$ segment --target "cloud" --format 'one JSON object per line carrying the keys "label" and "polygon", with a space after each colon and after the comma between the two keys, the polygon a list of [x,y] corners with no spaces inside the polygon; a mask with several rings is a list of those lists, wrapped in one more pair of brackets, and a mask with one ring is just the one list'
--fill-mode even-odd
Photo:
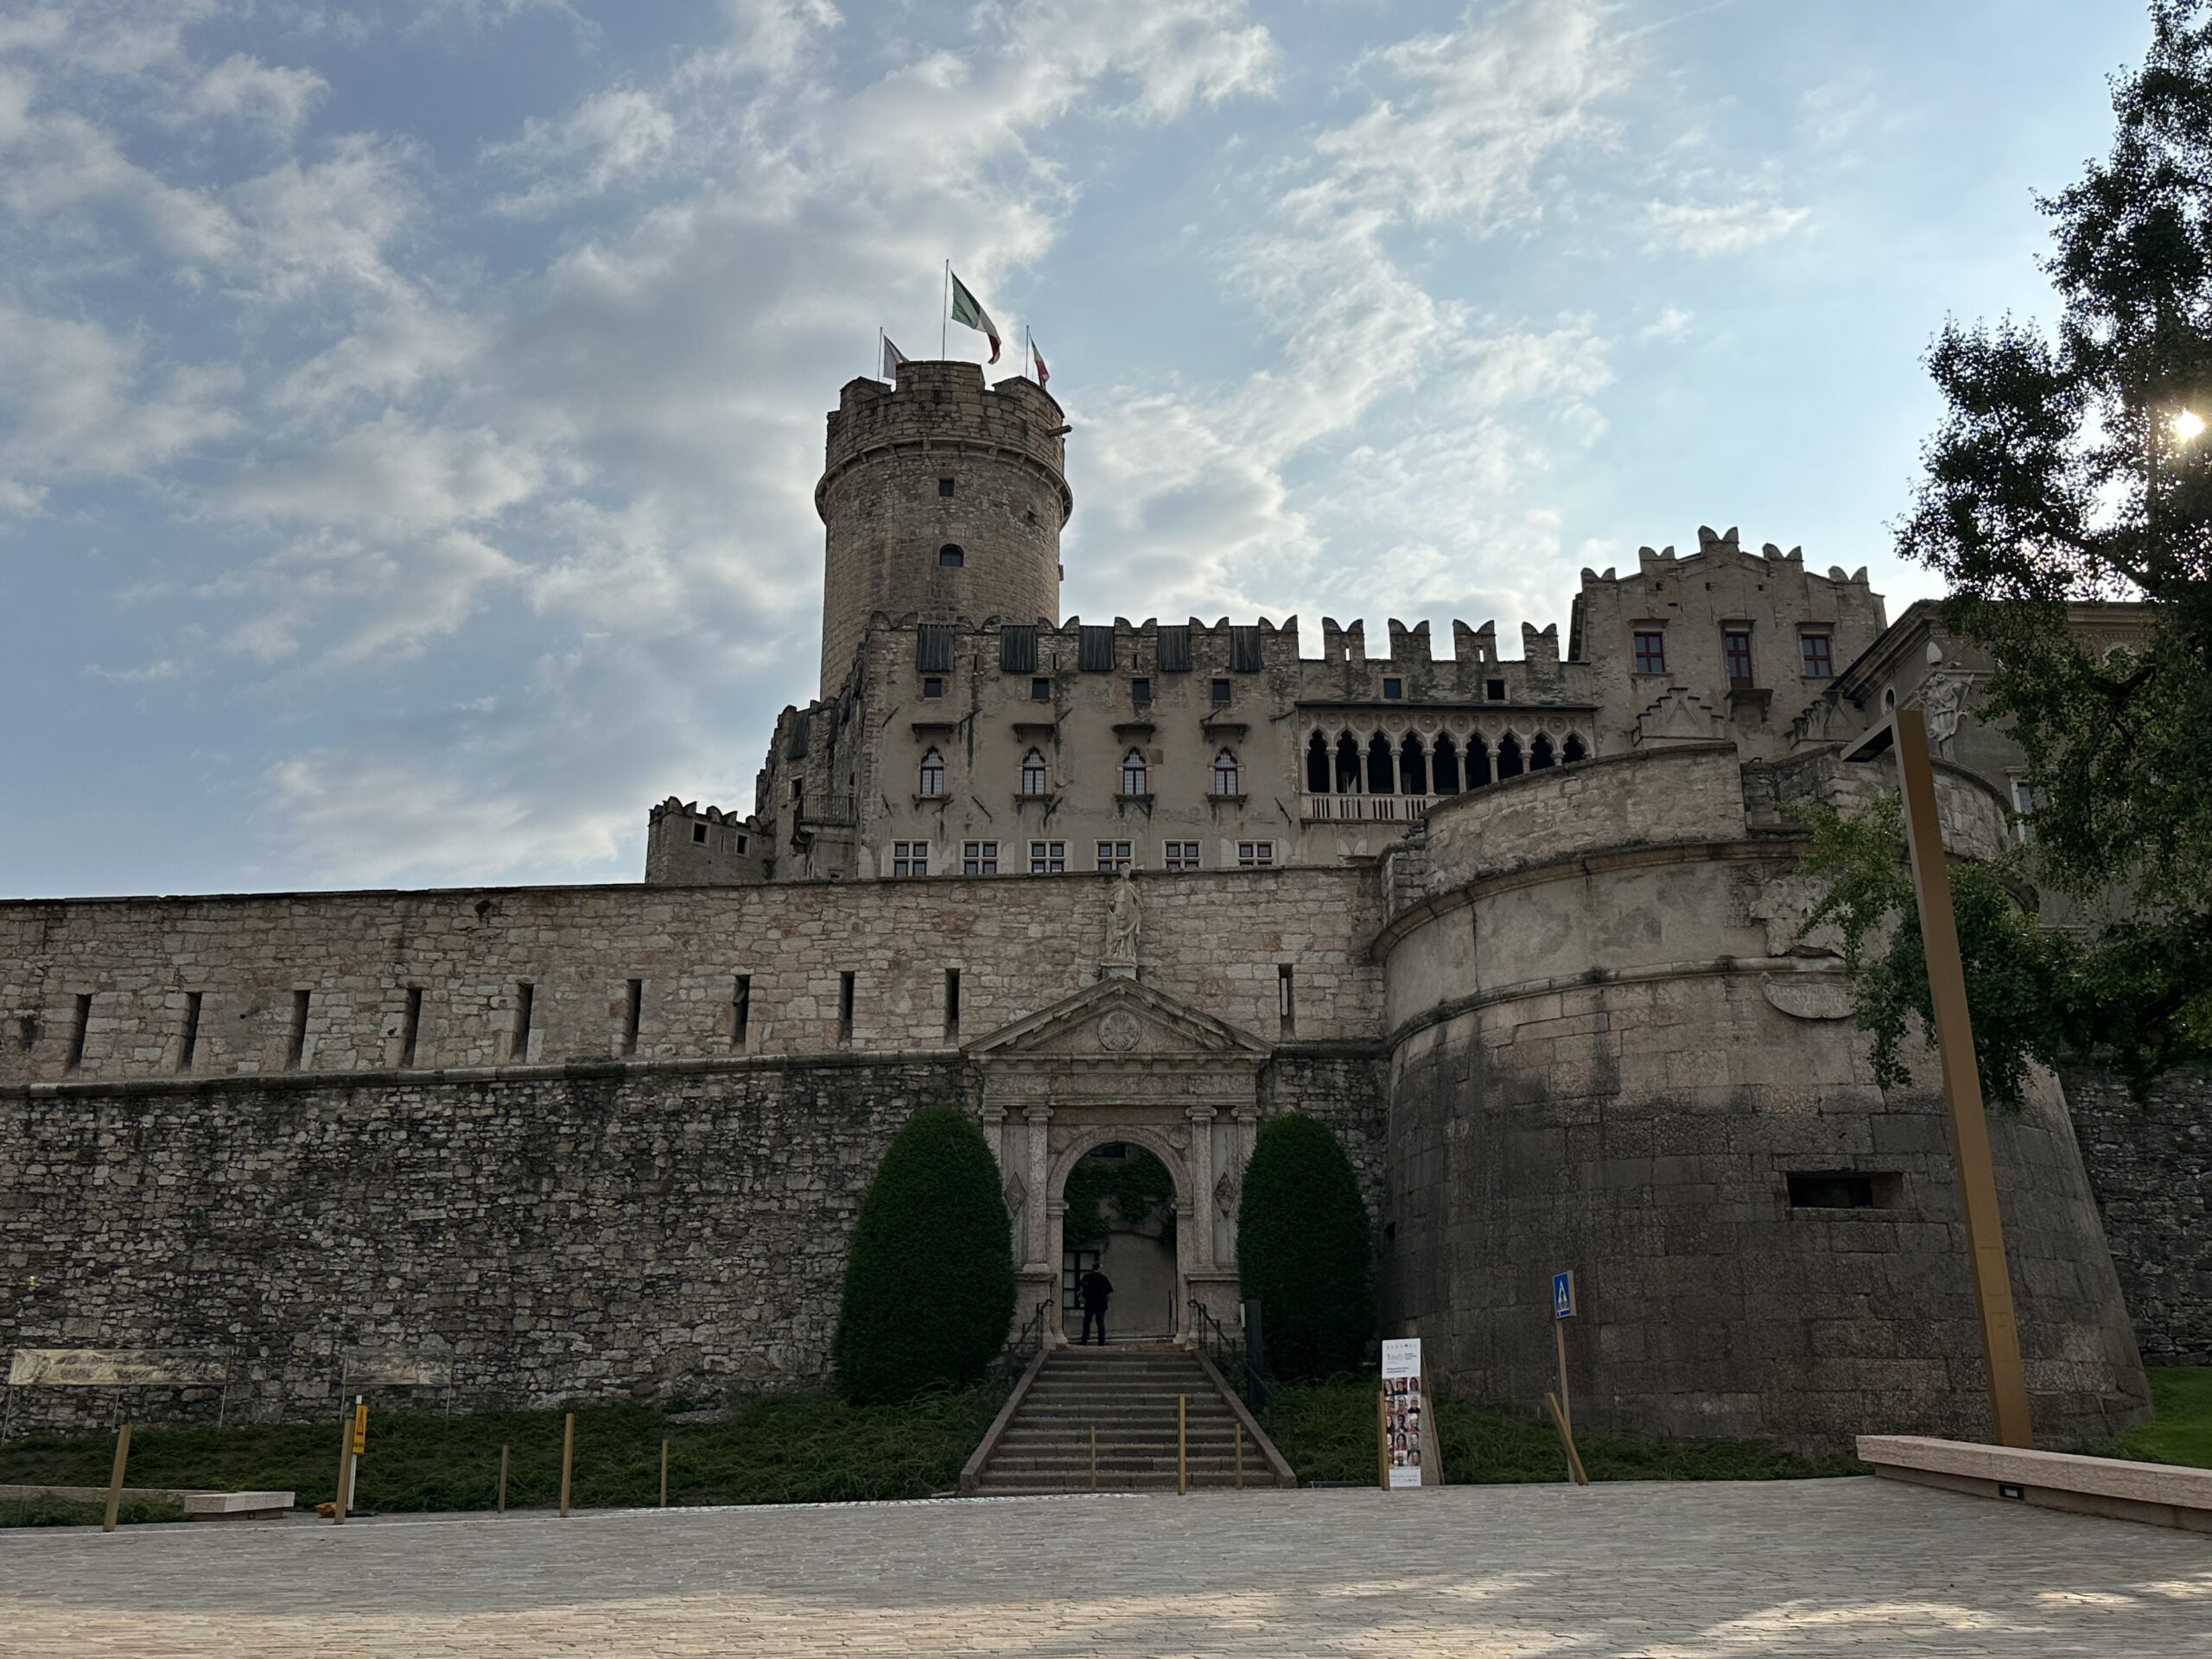
{"label": "cloud", "polygon": [[0,497],[20,511],[35,510],[44,493],[41,479],[122,478],[144,480],[156,469],[237,429],[239,420],[229,400],[238,382],[235,370],[155,362],[142,340],[120,337],[93,321],[37,315],[0,303]]}
{"label": "cloud", "polygon": [[1739,253],[1789,235],[1809,218],[1809,210],[1763,201],[1750,200],[1720,204],[1651,202],[1646,209],[1647,226],[1654,241],[1705,258]]}
{"label": "cloud", "polygon": [[580,199],[600,195],[620,181],[658,167],[672,155],[677,134],[677,121],[653,97],[633,87],[619,87],[592,94],[559,123],[530,120],[518,137],[486,147],[486,160],[508,165],[532,181],[523,192],[494,199],[496,211],[519,215],[543,213]]}
{"label": "cloud", "polygon": [[326,81],[313,71],[269,66],[241,53],[222,61],[201,77],[186,107],[197,115],[264,124],[281,135],[289,135],[300,125],[312,105],[329,89]]}
{"label": "cloud", "polygon": [[540,455],[486,428],[465,429],[419,425],[395,410],[348,430],[327,446],[267,467],[246,470],[220,499],[228,512],[241,518],[302,520],[327,525],[366,525],[404,531],[432,530],[490,518],[535,494],[545,481],[546,467]]}

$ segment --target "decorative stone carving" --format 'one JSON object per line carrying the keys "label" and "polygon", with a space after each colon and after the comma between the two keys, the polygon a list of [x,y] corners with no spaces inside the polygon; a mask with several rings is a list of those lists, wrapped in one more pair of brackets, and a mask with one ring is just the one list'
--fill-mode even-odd
{"label": "decorative stone carving", "polygon": [[1847,1018],[1853,1013],[1852,998],[1848,985],[1840,979],[1823,975],[1762,975],[1761,989],[1770,1004],[1792,1017],[1811,1020],[1830,1020]]}
{"label": "decorative stone carving", "polygon": [[1101,963],[1108,968],[1136,969],[1141,925],[1141,903],[1128,870],[1124,869],[1113,887],[1109,900],[1106,942]]}
{"label": "decorative stone carving", "polygon": [[1673,687],[1640,714],[1634,737],[1638,747],[1662,746],[1666,744],[1713,741],[1718,730],[1718,717],[1704,701],[1681,687]]}
{"label": "decorative stone carving", "polygon": [[1233,1217],[1237,1213],[1241,1202],[1241,1184],[1234,1174],[1224,1172],[1216,1182],[1213,1190],[1213,1201],[1217,1212],[1225,1217]]}
{"label": "decorative stone carving", "polygon": [[1919,688],[1918,699],[1931,747],[1939,753],[1947,752],[1955,735],[1974,683],[1974,676],[1963,671],[1937,671],[1930,673]]}
{"label": "decorative stone carving", "polygon": [[1750,918],[1764,925],[1768,957],[1840,957],[1843,947],[1841,930],[1833,923],[1826,923],[1801,937],[1800,932],[1822,891],[1819,883],[1793,875],[1767,880],[1750,907]]}
{"label": "decorative stone carving", "polygon": [[1098,1026],[1098,1040],[1103,1049],[1113,1053],[1126,1053],[1136,1048],[1142,1038],[1142,1027],[1137,1018],[1127,1009],[1116,1008],[1109,1011],[1101,1018]]}

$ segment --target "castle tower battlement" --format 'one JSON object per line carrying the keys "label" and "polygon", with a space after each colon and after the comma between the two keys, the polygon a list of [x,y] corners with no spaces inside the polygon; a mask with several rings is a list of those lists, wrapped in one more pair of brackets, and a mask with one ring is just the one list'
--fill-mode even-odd
{"label": "castle tower battlement", "polygon": [[993,614],[1058,618],[1059,603],[1059,536],[1073,506],[1064,469],[1066,423],[1059,405],[1044,389],[1022,378],[987,386],[980,366],[963,361],[912,361],[900,365],[895,388],[863,377],[848,383],[828,420],[824,470],[815,500],[826,530],[820,694],[831,698],[844,686],[871,615],[879,612],[934,623]]}

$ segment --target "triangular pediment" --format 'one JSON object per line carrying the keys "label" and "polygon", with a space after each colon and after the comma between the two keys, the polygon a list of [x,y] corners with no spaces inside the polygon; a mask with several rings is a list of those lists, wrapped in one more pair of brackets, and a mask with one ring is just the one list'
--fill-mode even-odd
{"label": "triangular pediment", "polygon": [[1093,1064],[1211,1057],[1226,1061],[1262,1062],[1271,1052],[1267,1045],[1243,1031],[1130,977],[1109,977],[1100,981],[1047,1007],[1004,1027],[968,1047],[969,1057],[978,1061],[1037,1059],[1080,1061]]}

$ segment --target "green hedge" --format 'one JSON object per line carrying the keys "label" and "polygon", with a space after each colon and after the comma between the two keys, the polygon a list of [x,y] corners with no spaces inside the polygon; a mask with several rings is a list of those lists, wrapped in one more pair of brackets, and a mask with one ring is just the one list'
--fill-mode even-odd
{"label": "green hedge", "polygon": [[1262,1303],[1266,1357],[1274,1374],[1287,1378],[1320,1377],[1360,1367],[1375,1330],[1370,1224],[1351,1163],[1332,1132],[1313,1117],[1294,1114],[1272,1119],[1262,1128],[1244,1177],[1238,1224],[1238,1268],[1243,1295]]}
{"label": "green hedge", "polygon": [[891,1141],[855,1219],[832,1356],[841,1392],[856,1405],[907,1401],[932,1389],[970,1388],[982,1377],[1007,1341],[1015,1298],[1011,1227],[995,1160],[976,1123],[951,1108],[918,1111]]}

